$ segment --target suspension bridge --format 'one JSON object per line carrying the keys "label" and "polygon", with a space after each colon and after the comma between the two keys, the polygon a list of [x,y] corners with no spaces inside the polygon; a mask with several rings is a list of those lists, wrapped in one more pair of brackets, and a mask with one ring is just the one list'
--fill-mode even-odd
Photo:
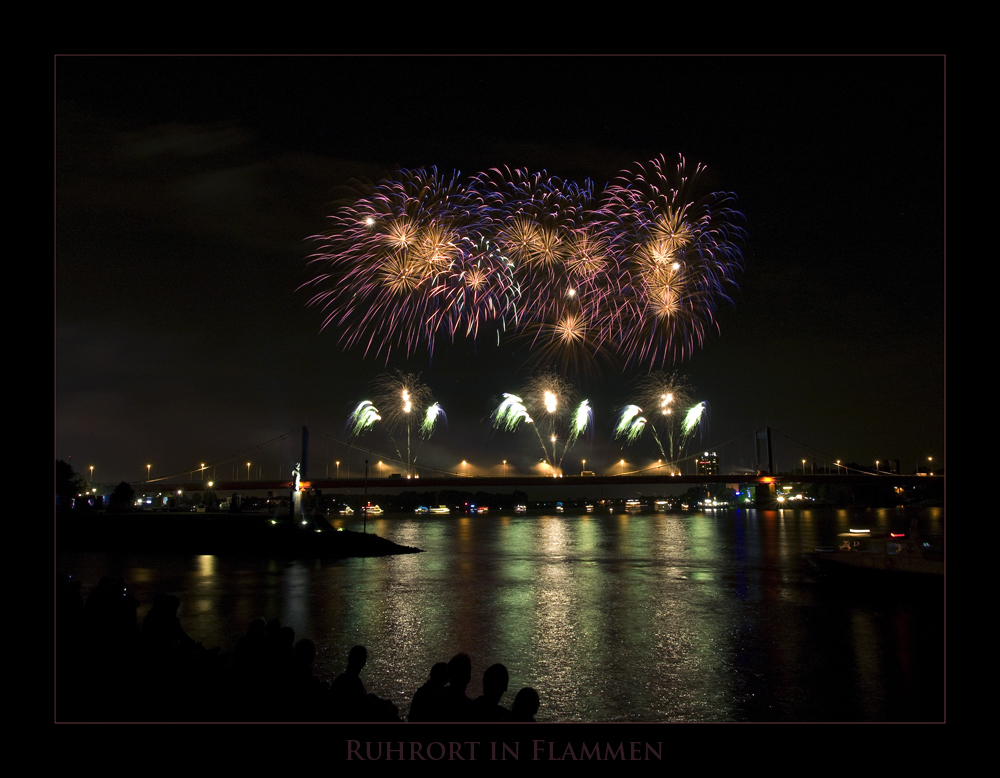
{"label": "suspension bridge", "polygon": [[[456,489],[465,491],[552,486],[573,490],[589,486],[629,486],[652,492],[676,486],[718,484],[756,487],[757,502],[771,501],[785,484],[820,484],[849,486],[872,485],[875,476],[891,487],[927,486],[944,478],[914,469],[914,474],[901,474],[898,461],[875,461],[871,469],[844,463],[782,436],[800,466],[780,471],[776,466],[774,438],[781,435],[768,428],[754,431],[749,452],[752,464],[727,468],[727,447],[736,446],[735,442],[669,463],[660,462],[640,468],[628,465],[624,458],[605,467],[603,472],[588,471],[585,458],[579,475],[551,472],[530,474],[516,473],[505,461],[485,472],[463,462],[455,472],[423,466],[417,467],[396,457],[385,456],[344,440],[327,438],[349,451],[354,463],[341,469],[342,460],[323,461],[324,476],[310,468],[310,438],[308,428],[302,427],[247,451],[174,475],[130,482],[135,491],[170,493],[210,490],[218,492],[295,492],[300,490],[345,491],[362,489],[395,490],[425,490]],[[272,478],[263,474],[259,454],[263,449],[299,436],[300,452],[295,463],[286,463],[286,476],[279,468]],[[258,470],[255,478],[252,454],[258,459]]]}

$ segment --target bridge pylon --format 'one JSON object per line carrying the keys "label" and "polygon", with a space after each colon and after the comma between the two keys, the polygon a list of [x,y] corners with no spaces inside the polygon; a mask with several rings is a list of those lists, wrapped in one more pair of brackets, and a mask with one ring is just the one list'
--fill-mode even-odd
{"label": "bridge pylon", "polygon": [[[765,473],[769,475],[774,475],[773,458],[773,450],[771,434],[771,427],[765,427],[764,429],[755,431],[755,437],[757,468],[758,474]],[[764,449],[763,456],[761,450],[762,444]]]}
{"label": "bridge pylon", "polygon": [[754,488],[754,503],[755,507],[773,507],[776,501],[776,487],[774,481],[766,483],[757,483]]}

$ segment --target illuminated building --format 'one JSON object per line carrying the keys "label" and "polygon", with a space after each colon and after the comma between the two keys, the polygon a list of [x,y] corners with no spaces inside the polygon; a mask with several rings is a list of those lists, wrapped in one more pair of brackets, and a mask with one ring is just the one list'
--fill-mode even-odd
{"label": "illuminated building", "polygon": [[697,458],[697,471],[699,475],[718,475],[718,458],[715,452],[705,452]]}

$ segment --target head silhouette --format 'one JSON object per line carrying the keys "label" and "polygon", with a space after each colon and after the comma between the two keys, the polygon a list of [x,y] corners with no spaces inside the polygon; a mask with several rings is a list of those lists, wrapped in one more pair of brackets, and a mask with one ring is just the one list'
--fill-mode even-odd
{"label": "head silhouette", "polygon": [[491,666],[483,673],[483,696],[493,702],[499,702],[500,699],[507,690],[509,682],[509,675],[505,665],[497,663]]}
{"label": "head silhouette", "polygon": [[364,646],[359,645],[352,647],[349,653],[347,670],[357,673],[367,664],[367,651]]}
{"label": "head silhouette", "polygon": [[540,706],[540,701],[537,693],[532,687],[524,687],[516,695],[513,703],[512,710],[515,719],[519,721],[532,721]]}
{"label": "head silhouette", "polygon": [[430,674],[430,680],[434,686],[445,686],[448,681],[448,664],[444,662],[438,662],[433,665]]}
{"label": "head silhouette", "polygon": [[452,658],[448,664],[448,672],[449,684],[453,687],[463,690],[467,687],[471,679],[471,659],[466,653],[459,653]]}

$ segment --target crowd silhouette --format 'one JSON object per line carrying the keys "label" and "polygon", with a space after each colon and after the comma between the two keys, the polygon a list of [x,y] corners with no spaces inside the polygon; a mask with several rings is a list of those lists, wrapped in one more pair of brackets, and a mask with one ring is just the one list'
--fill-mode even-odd
{"label": "crowd silhouette", "polygon": [[330,683],[315,675],[316,644],[308,639],[295,640],[294,629],[273,619],[254,618],[230,652],[206,648],[185,633],[178,615],[181,600],[172,594],[158,594],[141,624],[138,619],[139,604],[121,578],[104,577],[84,600],[80,583],[65,575],[56,584],[56,721],[314,721],[351,722],[534,722],[540,696],[529,686],[518,691],[509,710],[501,704],[509,685],[509,673],[503,664],[493,664],[482,673],[482,695],[472,700],[466,693],[472,677],[472,660],[465,652],[432,666],[427,681],[415,691],[405,719],[393,702],[366,691],[361,675],[368,661],[367,649],[359,644],[349,650],[345,669]]}

